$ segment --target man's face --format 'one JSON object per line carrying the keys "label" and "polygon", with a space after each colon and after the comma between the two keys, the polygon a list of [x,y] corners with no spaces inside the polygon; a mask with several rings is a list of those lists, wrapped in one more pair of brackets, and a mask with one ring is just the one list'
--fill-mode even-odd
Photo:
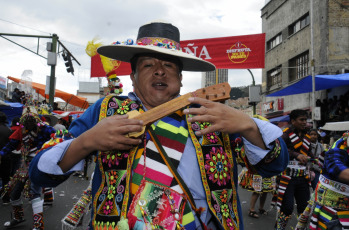
{"label": "man's face", "polygon": [[133,83],[134,90],[137,95],[142,101],[144,105],[148,110],[162,104],[173,99],[179,94],[182,80],[182,75],[179,71],[178,65],[174,62],[169,60],[164,59],[160,59],[152,57],[143,56],[138,58],[135,73],[131,73],[131,79]]}
{"label": "man's face", "polygon": [[307,122],[307,117],[305,116],[301,116],[297,117],[294,121],[292,118],[291,122],[294,127],[298,130],[304,130],[306,128]]}

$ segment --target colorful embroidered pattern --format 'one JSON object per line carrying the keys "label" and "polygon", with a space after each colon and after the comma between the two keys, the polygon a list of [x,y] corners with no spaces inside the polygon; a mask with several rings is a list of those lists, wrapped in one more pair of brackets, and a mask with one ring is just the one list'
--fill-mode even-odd
{"label": "colorful embroidered pattern", "polygon": [[65,226],[69,226],[73,228],[77,227],[83,215],[86,211],[86,209],[90,203],[92,198],[91,190],[91,186],[89,186],[84,192],[83,194],[78,201],[70,211],[62,220],[63,225]]}
{"label": "colorful embroidered pattern", "polygon": [[205,168],[207,172],[209,180],[210,180],[219,185],[226,185],[230,180],[230,169],[231,167],[228,161],[228,158],[222,147],[217,148],[213,147],[210,152],[209,154],[206,154],[205,159],[206,159],[205,164]]}
{"label": "colorful embroidered pattern", "polygon": [[[260,193],[268,192],[272,192],[275,191],[276,187],[276,176],[275,176],[271,178],[258,178],[261,180],[254,180],[254,177],[258,176],[258,175],[250,173],[247,169],[248,168],[244,168],[240,173],[238,177],[238,182],[241,187],[248,190],[249,191]],[[258,183],[258,185],[254,184]],[[259,188],[261,189],[256,189]]]}
{"label": "colorful embroidered pattern", "polygon": [[[133,161],[133,156],[137,149],[135,148],[128,152],[117,151],[99,152],[97,161],[102,177],[102,182],[93,200],[94,214],[92,222],[94,229],[103,229],[111,227],[112,229],[116,229],[117,222],[123,217],[126,217],[129,196],[130,176],[132,175],[131,168]],[[103,101],[101,105],[100,120],[108,116],[111,116],[115,114],[124,114],[131,110],[140,108],[139,105],[129,99],[121,101],[114,95],[108,95]]]}
{"label": "colorful embroidered pattern", "polygon": [[184,208],[186,201],[183,196],[175,191],[170,189],[163,186],[160,186],[150,182],[143,181],[139,188],[137,193],[134,198],[130,207],[129,213],[127,217],[129,219],[130,229],[133,229],[135,224],[138,222],[138,227],[140,223],[141,224],[147,226],[152,226],[151,230],[154,228],[169,229],[176,229],[176,223],[178,220],[181,224],[183,218]]}
{"label": "colorful embroidered pattern", "polygon": [[232,175],[234,164],[230,144],[230,140],[228,135],[220,133],[212,133],[201,136],[196,136],[194,131],[201,130],[211,125],[207,122],[196,122],[194,123],[188,123],[189,132],[195,147],[200,168],[201,176],[206,195],[207,202],[211,211],[220,222],[221,225],[226,229],[238,229],[239,225],[239,218],[237,208],[237,196]]}

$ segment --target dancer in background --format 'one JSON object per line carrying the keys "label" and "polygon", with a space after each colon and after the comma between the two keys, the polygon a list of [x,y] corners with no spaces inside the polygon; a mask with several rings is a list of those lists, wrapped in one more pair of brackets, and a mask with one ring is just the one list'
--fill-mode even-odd
{"label": "dancer in background", "polygon": [[296,109],[296,110],[291,111],[290,115],[291,127],[285,129],[282,137],[284,140],[287,146],[290,159],[289,163],[285,171],[281,174],[278,188],[277,211],[277,218],[275,226],[275,229],[282,230],[286,228],[287,223],[293,212],[294,206],[294,200],[296,200],[297,206],[297,213],[300,214],[304,211],[310,198],[310,190],[309,186],[310,180],[308,169],[308,163],[310,159],[314,159],[311,149],[310,137],[307,133],[306,127],[308,115],[305,110]]}
{"label": "dancer in background", "polygon": [[19,146],[21,146],[22,161],[21,165],[5,189],[5,191],[10,193],[11,204],[13,209],[13,218],[9,221],[5,222],[4,227],[11,228],[19,224],[24,221],[23,203],[21,199],[23,193],[25,197],[30,199],[33,210],[33,229],[38,230],[44,229],[43,212],[43,200],[41,200],[41,196],[42,188],[29,181],[28,170],[29,164],[37,152],[46,141],[50,140],[50,135],[56,131],[52,127],[48,126],[40,119],[34,106],[26,106],[23,111],[23,114],[20,119],[21,129],[19,129],[10,136],[10,140],[6,146],[4,146],[0,152],[1,155],[9,154]]}
{"label": "dancer in background", "polygon": [[349,169],[349,133],[346,132],[334,143],[329,151],[325,153],[324,167],[320,176],[318,184],[307,207],[299,218],[296,228],[298,230],[302,230],[309,229],[313,230],[322,229],[330,229],[334,230],[349,229]]}

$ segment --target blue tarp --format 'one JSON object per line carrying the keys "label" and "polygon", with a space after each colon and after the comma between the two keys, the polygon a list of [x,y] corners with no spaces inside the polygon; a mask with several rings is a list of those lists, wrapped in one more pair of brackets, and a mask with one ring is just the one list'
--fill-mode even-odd
{"label": "blue tarp", "polygon": [[[333,88],[346,85],[349,85],[349,73],[344,73],[346,74],[330,75],[316,75],[315,78],[315,91]],[[312,76],[308,76],[304,78],[303,78],[299,81],[295,83],[276,92],[275,92],[265,96],[270,97],[284,96],[304,93],[308,93],[312,92]]]}
{"label": "blue tarp", "polygon": [[17,117],[21,117],[23,109],[23,104],[19,103],[14,103],[6,101],[4,102],[10,106],[0,106],[0,111],[4,112],[7,116],[9,123],[8,125],[10,125],[13,118]]}
{"label": "blue tarp", "polygon": [[286,115],[282,116],[274,118],[269,119],[270,122],[277,122],[288,121],[286,122],[290,121],[289,115]]}

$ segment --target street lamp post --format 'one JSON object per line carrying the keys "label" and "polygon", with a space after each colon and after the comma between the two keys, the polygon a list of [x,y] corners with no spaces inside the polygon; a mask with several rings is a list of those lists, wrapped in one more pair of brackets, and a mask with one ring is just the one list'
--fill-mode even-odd
{"label": "street lamp post", "polygon": [[[251,70],[249,69],[247,69],[250,73],[252,77],[252,86],[255,86],[255,81],[254,76]],[[252,102],[253,104],[253,115],[256,115],[256,102]]]}

